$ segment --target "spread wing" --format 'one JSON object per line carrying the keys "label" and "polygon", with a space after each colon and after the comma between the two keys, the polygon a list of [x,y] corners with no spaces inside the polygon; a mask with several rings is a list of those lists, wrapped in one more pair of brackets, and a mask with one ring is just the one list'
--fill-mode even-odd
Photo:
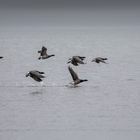
{"label": "spread wing", "polygon": [[82,60],[83,60],[87,57],[82,56],[77,56]]}
{"label": "spread wing", "polygon": [[104,60],[107,60],[107,58],[99,57],[96,58],[102,60],[100,59]]}
{"label": "spread wing", "polygon": [[79,79],[78,76],[70,66],[68,66],[68,69],[71,75],[73,80],[75,81],[75,80]]}
{"label": "spread wing", "polygon": [[41,52],[41,56],[47,55],[47,48],[43,46]]}
{"label": "spread wing", "polygon": [[103,63],[107,63],[103,60],[107,60],[104,58],[98,57],[98,59],[97,57],[98,61],[102,62]]}
{"label": "spread wing", "polygon": [[80,57],[76,56],[72,58],[77,62],[77,63],[84,64],[84,63]]}
{"label": "spread wing", "polygon": [[42,80],[41,78],[37,77],[33,77],[33,79],[39,82],[43,81]]}
{"label": "spread wing", "polygon": [[101,58],[104,60],[109,60],[106,58]]}
{"label": "spread wing", "polygon": [[40,74],[46,74],[44,72],[36,71],[37,72]]}
{"label": "spread wing", "polygon": [[31,73],[33,77],[40,78],[45,78],[45,76],[41,75],[42,74],[38,71],[32,71],[29,73]]}

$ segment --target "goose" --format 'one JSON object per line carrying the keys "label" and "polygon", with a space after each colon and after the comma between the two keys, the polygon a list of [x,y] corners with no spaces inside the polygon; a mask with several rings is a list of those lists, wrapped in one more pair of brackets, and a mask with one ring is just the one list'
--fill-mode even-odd
{"label": "goose", "polygon": [[45,59],[49,58],[56,55],[53,55],[55,54],[49,55],[47,53],[47,48],[43,46],[42,45],[42,49],[37,52],[40,53],[40,57],[37,59]]}
{"label": "goose", "polygon": [[42,72],[35,70],[31,70],[33,71],[29,71],[26,75],[26,77],[31,76],[29,77],[33,78],[35,81],[40,82],[43,80],[40,78],[45,78],[45,76],[41,75],[45,73],[43,72]]}
{"label": "goose", "polygon": [[78,66],[78,62],[80,64],[86,64],[82,61],[87,57],[81,56],[74,56],[71,58],[69,58],[69,62],[68,60],[67,64],[70,63],[76,66]]}
{"label": "goose", "polygon": [[73,83],[70,83],[75,86],[83,82],[88,81],[87,79],[79,79],[79,77],[78,76],[70,66],[68,66],[68,69],[72,77],[73,81]]}
{"label": "goose", "polygon": [[4,58],[2,57],[4,56],[0,56],[0,59]]}
{"label": "goose", "polygon": [[92,62],[101,63],[99,62],[106,63],[105,60],[107,60],[107,58],[98,57],[96,59],[95,57],[92,61]]}

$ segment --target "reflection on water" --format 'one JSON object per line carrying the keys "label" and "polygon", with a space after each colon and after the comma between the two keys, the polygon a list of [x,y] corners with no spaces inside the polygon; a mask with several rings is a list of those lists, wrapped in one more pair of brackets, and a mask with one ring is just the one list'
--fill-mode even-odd
{"label": "reflection on water", "polygon": [[33,92],[29,93],[34,95],[38,94],[43,94],[43,91],[35,91]]}

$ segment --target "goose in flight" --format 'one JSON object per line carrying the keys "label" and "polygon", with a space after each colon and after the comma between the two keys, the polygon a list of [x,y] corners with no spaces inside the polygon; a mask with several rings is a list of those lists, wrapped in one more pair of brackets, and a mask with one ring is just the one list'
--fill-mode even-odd
{"label": "goose in flight", "polygon": [[35,70],[31,70],[33,71],[29,71],[26,75],[26,77],[31,76],[29,77],[33,78],[35,81],[40,82],[43,80],[40,78],[45,78],[45,76],[41,74],[44,74],[44,72],[42,72]]}
{"label": "goose in flight", "polygon": [[83,82],[88,81],[87,79],[79,79],[79,77],[78,76],[70,66],[68,66],[68,69],[72,77],[73,81],[73,83],[70,83],[75,86]]}
{"label": "goose in flight", "polygon": [[73,56],[73,57],[68,59],[70,60],[66,63],[70,63],[76,66],[78,66],[78,64],[86,64],[82,61],[86,58],[83,56]]}
{"label": "goose in flight", "polygon": [[43,46],[42,45],[42,49],[37,52],[40,53],[40,57],[37,59],[45,59],[49,58],[56,55],[53,55],[55,54],[49,55],[47,53],[47,48]]}
{"label": "goose in flight", "polygon": [[4,58],[2,57],[4,56],[0,56],[0,59]]}
{"label": "goose in flight", "polygon": [[99,62],[106,63],[105,60],[107,60],[107,58],[98,57],[96,59],[95,57],[92,61],[92,62],[101,63]]}

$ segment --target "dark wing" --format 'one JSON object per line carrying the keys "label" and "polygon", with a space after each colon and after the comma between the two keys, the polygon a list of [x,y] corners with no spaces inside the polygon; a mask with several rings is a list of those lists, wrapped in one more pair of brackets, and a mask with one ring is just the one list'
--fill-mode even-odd
{"label": "dark wing", "polygon": [[30,74],[34,77],[41,78],[45,78],[45,76],[41,75],[42,74],[38,71],[30,71]]}
{"label": "dark wing", "polygon": [[85,63],[81,60],[83,59],[81,59],[77,56],[76,56],[72,58],[76,61],[75,62],[82,64],[83,64]]}
{"label": "dark wing", "polygon": [[103,60],[107,60],[107,58],[102,58]]}
{"label": "dark wing", "polygon": [[42,51],[43,50],[39,50],[38,53],[41,53]]}
{"label": "dark wing", "polygon": [[42,80],[41,78],[37,77],[33,76],[35,77],[32,77],[33,79],[39,82],[43,81]]}
{"label": "dark wing", "polygon": [[42,49],[37,52],[41,54],[43,53],[41,52],[47,51],[47,48],[43,46],[42,45]]}
{"label": "dark wing", "polygon": [[36,71],[37,72],[41,74],[46,74],[44,72]]}
{"label": "dark wing", "polygon": [[83,60],[87,57],[82,56],[77,56],[82,60]]}
{"label": "dark wing", "polygon": [[104,61],[106,59],[99,57],[98,56],[97,60],[103,63],[107,63]]}
{"label": "dark wing", "polygon": [[44,46],[42,46],[42,50],[45,49],[47,50],[48,49]]}
{"label": "dark wing", "polygon": [[79,79],[78,76],[70,66],[68,66],[68,69],[71,75],[73,80],[75,81],[75,80]]}
{"label": "dark wing", "polygon": [[41,56],[47,55],[47,48],[43,46],[41,52]]}
{"label": "dark wing", "polygon": [[107,58],[99,57],[96,58],[102,60],[100,59],[104,60],[107,60]]}

